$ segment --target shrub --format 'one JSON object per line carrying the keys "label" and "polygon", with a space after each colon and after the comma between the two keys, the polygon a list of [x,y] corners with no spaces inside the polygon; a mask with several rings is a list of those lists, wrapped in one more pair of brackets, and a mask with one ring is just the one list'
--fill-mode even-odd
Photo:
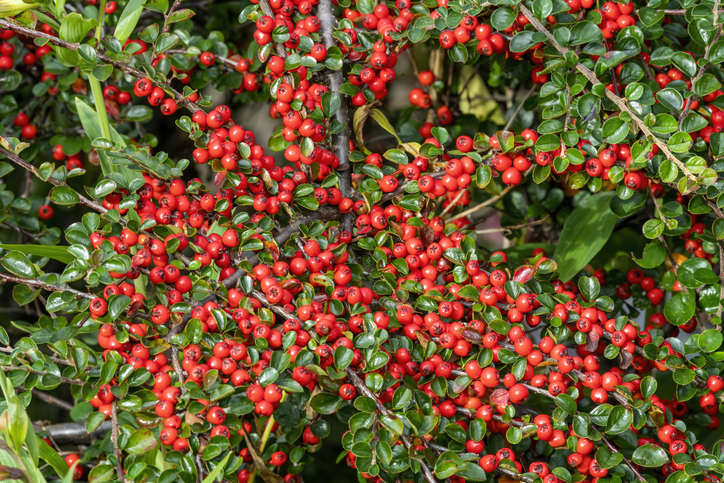
{"label": "shrub", "polygon": [[[0,331],[0,387],[4,394],[0,478],[39,483],[52,478],[131,482],[298,481],[336,424],[344,424],[341,459],[357,470],[359,481],[485,481],[500,477],[528,483],[718,482],[724,473],[718,418],[724,382],[721,326],[724,222],[721,203],[724,137],[719,0],[634,3],[544,0],[526,2],[266,0],[238,3],[90,0],[81,2],[0,0],[0,148],[3,309],[13,315]],[[26,408],[33,400],[55,405],[81,423],[32,426]],[[271,134],[245,117],[262,104],[277,125]]]}

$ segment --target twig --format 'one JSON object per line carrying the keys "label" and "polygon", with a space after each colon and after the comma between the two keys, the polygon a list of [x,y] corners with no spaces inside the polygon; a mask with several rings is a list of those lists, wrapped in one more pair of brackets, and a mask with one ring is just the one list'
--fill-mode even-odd
{"label": "twig", "polygon": [[467,189],[461,189],[459,193],[448,205],[439,216],[442,218],[457,205],[458,202],[467,191]]}
{"label": "twig", "polygon": [[527,92],[524,97],[520,102],[512,116],[508,121],[502,131],[508,131],[510,127],[513,123],[521,111],[525,102],[533,93],[538,88],[538,84],[534,84]]}
{"label": "twig", "polygon": [[509,233],[513,230],[539,225],[545,222],[550,216],[546,216],[545,218],[526,223],[510,226],[480,230],[476,230],[476,234],[480,234],[495,233],[500,232],[505,233],[505,232]]}
{"label": "twig", "polygon": [[492,197],[489,199],[450,218],[447,222],[451,222],[458,219],[465,217],[497,202],[509,192],[513,189],[513,186],[508,186],[500,192],[500,194]]}
{"label": "twig", "polygon": [[[378,204],[388,201],[396,197],[405,192],[405,188],[413,181],[409,180],[402,183],[395,191],[386,194],[382,196]],[[427,174],[436,180],[442,179],[446,173],[444,169]]]}
{"label": "twig", "polygon": [[111,435],[112,445],[113,443],[115,457],[117,461],[116,466],[118,474],[118,479],[123,483],[124,481],[124,477],[123,466],[121,462],[121,456],[120,451],[117,440],[119,431],[118,424],[117,407],[117,403],[114,401],[112,404],[111,412],[112,430]]}
{"label": "twig", "polygon": [[94,299],[95,296],[72,289],[68,287],[64,287],[48,284],[39,280],[22,278],[0,273],[0,282],[4,283],[7,282],[23,284],[41,288],[45,290],[56,292],[71,292],[77,297],[81,298]]}
{"label": "twig", "polygon": [[44,392],[40,391],[36,389],[32,389],[32,395],[45,402],[56,406],[66,411],[71,411],[75,406],[65,401],[54,397]]}
{"label": "twig", "polygon": [[[16,164],[17,164],[33,174],[40,179],[43,180],[36,168],[16,155],[0,147],[0,154]],[[102,214],[109,212],[104,207],[80,194],[76,192],[78,195],[80,204],[87,206]],[[56,186],[70,187],[65,183],[57,180],[51,175],[46,181]],[[4,20],[0,18],[0,26]]]}
{"label": "twig", "polygon": [[48,435],[51,439],[59,444],[65,444],[69,443],[76,444],[87,444],[95,439],[102,438],[107,432],[111,430],[112,423],[109,421],[105,421],[93,432],[89,434],[86,429],[84,421],[73,423],[63,423],[47,426],[41,424],[35,423],[33,425],[36,432],[46,431]]}
{"label": "twig", "polygon": [[[378,411],[388,417],[396,417],[393,413],[386,408],[379,400],[377,396],[368,388],[364,382],[354,370],[347,368],[346,370],[347,378],[361,394],[372,399],[373,400]],[[437,480],[424,461],[419,461],[421,469],[426,480],[430,483],[437,483]],[[400,439],[408,452],[413,445],[408,436],[404,434],[400,434]]]}
{"label": "twig", "polygon": [[[622,453],[623,460],[624,462],[634,474],[641,483],[646,483],[647,481],[640,473],[637,469],[635,465],[633,465]],[[613,453],[621,453],[613,444],[612,445],[606,437],[602,435],[601,438],[602,440]]]}
{"label": "twig", "polygon": [[[330,70],[329,77],[329,91],[340,97],[341,103],[333,118],[344,127],[341,131],[331,136],[335,154],[339,162],[338,171],[341,171],[339,181],[340,190],[343,197],[352,198],[353,194],[352,187],[352,171],[349,161],[349,143],[350,137],[348,107],[347,96],[341,94],[340,90],[344,80],[343,71],[339,70]],[[320,0],[317,9],[317,16],[320,21],[320,32],[322,41],[328,50],[337,44],[334,37],[335,21],[334,8],[331,0]],[[344,217],[343,228],[351,232],[353,219],[351,215]]]}
{"label": "twig", "polygon": [[18,370],[28,372],[28,373],[40,376],[51,375],[58,378],[62,382],[69,384],[81,386],[85,384],[84,381],[73,379],[68,378],[51,373],[46,371],[42,371],[33,369],[26,366],[21,366],[10,365],[6,366],[2,366],[3,371]]}
{"label": "twig", "polygon": [[[276,17],[269,3],[269,0],[259,0],[258,3],[263,13],[273,19]],[[274,42],[275,49],[277,53],[277,55],[283,59],[287,59],[287,54],[285,45],[281,42]],[[285,80],[288,84],[293,85],[293,78],[290,72],[285,72],[284,75]]]}

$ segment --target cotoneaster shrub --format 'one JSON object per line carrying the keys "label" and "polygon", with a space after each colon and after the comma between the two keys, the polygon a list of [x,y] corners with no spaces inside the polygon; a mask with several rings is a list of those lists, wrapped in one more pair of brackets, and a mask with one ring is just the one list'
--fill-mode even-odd
{"label": "cotoneaster shrub", "polygon": [[[158,0],[0,1],[0,177],[3,327],[0,331],[1,409],[0,479],[147,482],[298,482],[309,465],[345,464],[357,469],[358,481],[410,482],[515,480],[527,483],[718,483],[724,473],[718,416],[724,392],[722,334],[724,124],[722,10],[718,0],[629,1],[555,0],[473,2],[466,0],[267,0],[221,3]],[[337,424],[345,426],[338,463],[315,456]],[[30,415],[53,404],[77,423],[31,425]],[[243,116],[239,106],[268,110],[277,128],[269,133]]]}

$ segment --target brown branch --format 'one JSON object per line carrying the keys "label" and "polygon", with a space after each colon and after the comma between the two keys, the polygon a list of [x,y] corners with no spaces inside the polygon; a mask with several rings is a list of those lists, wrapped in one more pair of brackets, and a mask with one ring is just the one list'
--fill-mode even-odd
{"label": "brown branch", "polygon": [[[352,171],[349,161],[349,146],[350,134],[347,96],[341,94],[340,89],[345,80],[342,70],[330,70],[328,78],[329,91],[339,96],[341,101],[340,106],[333,119],[343,126],[341,131],[332,135],[332,142],[335,154],[339,162],[338,172],[340,172],[339,185],[342,196],[349,198],[353,197],[352,184]],[[334,7],[331,0],[320,0],[317,9],[317,16],[320,21],[320,33],[322,42],[328,50],[337,45],[334,35],[335,23]],[[343,228],[351,232],[353,219],[352,215],[343,217]]]}
{"label": "brown branch", "polygon": [[112,429],[111,435],[112,445],[113,443],[115,457],[117,461],[116,466],[118,474],[118,479],[123,483],[124,481],[124,477],[123,466],[121,462],[121,456],[117,441],[118,437],[119,430],[118,426],[117,403],[115,400],[112,404],[111,415]]}
{"label": "brown branch", "polygon": [[448,220],[446,220],[448,223],[458,219],[462,218],[478,211],[486,207],[496,203],[498,201],[514,188],[514,186],[509,186],[501,191],[499,195],[494,196],[487,200],[452,217]]}
{"label": "brown branch", "polygon": [[[605,95],[616,104],[619,109],[627,113],[644,135],[656,144],[665,157],[676,165],[684,174],[688,178],[695,184],[698,180],[679,159],[675,157],[666,144],[654,135],[646,125],[629,107],[625,101],[607,89],[604,89]],[[539,32],[543,33],[551,44],[563,57],[569,50],[558,43],[553,36],[523,3],[519,3],[518,6],[521,12]],[[574,67],[580,72],[594,85],[601,84],[601,83],[593,72],[579,62]]]}
{"label": "brown branch", "polygon": [[521,111],[524,104],[527,100],[538,88],[538,84],[534,84],[527,92],[524,97],[520,102],[514,113],[508,121],[502,131],[507,131],[513,123]]}
{"label": "brown branch", "polygon": [[10,275],[0,273],[0,283],[4,283],[8,282],[13,283],[23,284],[40,288],[48,291],[57,292],[71,292],[77,297],[81,298],[94,299],[94,295],[81,292],[71,288],[48,284],[39,280],[31,279],[27,279]]}
{"label": "brown branch", "polygon": [[[40,179],[48,182],[56,186],[61,186],[70,188],[67,184],[56,179],[51,175],[47,180],[43,180],[36,167],[28,163],[13,153],[2,148],[0,148],[0,154],[16,164],[31,172]],[[104,214],[109,211],[99,204],[87,198],[81,194],[76,192],[79,198],[79,203],[82,205],[87,206],[100,213]],[[0,25],[2,25],[3,20],[0,18]]]}
{"label": "brown branch", "polygon": [[[622,454],[623,460],[624,462],[634,474],[641,483],[646,483],[647,481],[640,473],[636,467]],[[621,453],[605,436],[601,435],[602,440],[613,453]]]}
{"label": "brown branch", "polygon": [[36,389],[32,389],[32,395],[45,402],[52,405],[59,407],[59,408],[69,412],[74,408],[74,405],[69,403],[65,401],[54,397],[46,393]]}
{"label": "brown branch", "polygon": [[111,430],[112,425],[110,421],[105,421],[93,432],[89,434],[86,429],[84,421],[73,423],[63,423],[47,426],[37,423],[33,423],[33,430],[38,433],[45,431],[52,440],[59,444],[87,444],[96,439],[104,437],[107,432]]}
{"label": "brown branch", "polygon": [[[167,84],[158,82],[151,79],[148,74],[127,64],[113,60],[113,58],[96,51],[97,59],[107,64],[111,65],[125,73],[137,78],[148,78],[156,85],[160,86],[166,90],[170,90],[178,104],[181,105],[193,113],[203,109]],[[27,37],[47,39],[49,43],[58,47],[66,48],[70,50],[77,51],[81,44],[65,41],[54,36],[32,29],[19,25],[5,19],[0,19],[0,26]]]}
{"label": "brown branch", "polygon": [[63,382],[69,384],[82,386],[86,383],[80,380],[68,378],[61,376],[45,371],[36,370],[26,366],[21,366],[10,365],[6,366],[2,366],[3,371],[18,370],[27,372],[38,376],[51,375],[56,377]]}
{"label": "brown branch", "polygon": [[[404,193],[407,186],[413,182],[412,180],[408,180],[403,183],[394,191],[386,194],[382,196],[378,204],[388,201]],[[426,174],[437,180],[442,179],[446,173],[444,169],[430,173]]]}
{"label": "brown branch", "polygon": [[513,230],[535,226],[544,223],[549,217],[548,215],[542,219],[532,221],[532,222],[515,225],[489,229],[476,230],[476,234],[498,233],[497,232],[505,233],[509,233]]}
{"label": "brown branch", "polygon": [[[263,13],[273,19],[276,18],[275,14],[272,9],[269,3],[269,0],[259,0],[258,3]],[[274,42],[274,45],[277,55],[283,59],[287,60],[286,59],[288,55],[284,43],[280,42]],[[288,84],[293,85],[293,77],[289,72],[285,72],[284,75],[285,80]]]}

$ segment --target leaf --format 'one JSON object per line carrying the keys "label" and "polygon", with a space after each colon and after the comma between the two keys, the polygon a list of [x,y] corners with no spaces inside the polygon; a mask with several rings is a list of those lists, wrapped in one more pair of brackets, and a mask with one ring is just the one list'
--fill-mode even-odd
{"label": "leaf", "polygon": [[0,262],[4,268],[16,276],[28,279],[34,278],[35,274],[35,269],[31,261],[24,254],[17,251],[11,251],[4,256]]}
{"label": "leaf", "polygon": [[399,144],[402,144],[402,140],[398,137],[394,128],[383,113],[377,109],[371,109],[369,112],[369,116],[373,118],[382,128],[394,136]]}
{"label": "leaf", "polygon": [[223,470],[232,454],[230,450],[227,454],[216,466],[203,480],[202,483],[212,483],[218,479],[219,481],[224,474]]}
{"label": "leaf", "polygon": [[324,393],[320,393],[313,397],[310,403],[312,408],[319,413],[324,415],[333,414],[339,409],[344,401],[343,399],[336,394]]}
{"label": "leaf", "polygon": [[634,452],[631,459],[635,463],[641,466],[649,468],[657,468],[661,467],[668,462],[668,458],[664,449],[659,446],[652,444],[646,444],[646,445],[638,447]]}
{"label": "leaf", "polygon": [[72,206],[78,204],[80,200],[78,193],[71,188],[66,186],[55,186],[51,191],[48,197],[50,201],[56,204],[61,205]]}
{"label": "leaf", "polygon": [[665,261],[666,255],[666,251],[663,245],[657,241],[653,241],[645,246],[642,258],[639,259],[634,257],[632,258],[637,264],[643,268],[651,269],[660,266]]}
{"label": "leaf", "polygon": [[88,480],[89,483],[102,483],[111,479],[115,471],[115,467],[109,464],[99,464],[91,469],[89,473]]}
{"label": "leaf", "polygon": [[696,309],[696,304],[694,296],[691,293],[677,292],[666,302],[664,309],[664,315],[669,322],[674,325],[679,326],[684,324],[690,320],[694,314]]}
{"label": "leaf", "polygon": [[633,414],[622,406],[615,406],[612,411],[609,417],[606,428],[606,433],[612,435],[620,434],[629,429],[633,421]]}
{"label": "leaf", "polygon": [[600,283],[597,278],[593,277],[581,277],[578,281],[578,285],[581,292],[584,297],[589,301],[593,300],[597,298],[600,291]]}
{"label": "leaf", "polygon": [[157,439],[149,429],[145,428],[142,428],[135,431],[128,439],[125,450],[128,454],[140,454],[149,451],[157,446]]}
{"label": "leaf", "polygon": [[613,231],[617,218],[609,207],[609,203],[616,192],[606,192],[593,195],[587,199],[585,203],[576,208],[566,222],[560,236],[559,241],[552,258],[557,262],[559,277],[562,281],[568,281],[594,257],[605,244]]}
{"label": "leaf", "polygon": [[57,453],[55,449],[50,446],[46,441],[34,434],[36,439],[40,458],[47,463],[54,469],[56,473],[61,479],[67,474],[69,469],[67,464],[63,458]]}
{"label": "leaf", "polygon": [[11,244],[0,244],[0,248],[7,250],[13,250],[18,251],[27,255],[32,255],[50,258],[68,264],[75,260],[75,257],[68,251],[68,247],[64,246],[27,245]]}

